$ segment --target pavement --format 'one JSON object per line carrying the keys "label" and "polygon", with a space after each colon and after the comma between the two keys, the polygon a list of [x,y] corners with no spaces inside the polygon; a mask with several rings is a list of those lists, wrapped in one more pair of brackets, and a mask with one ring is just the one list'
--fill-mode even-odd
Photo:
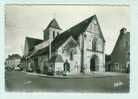
{"label": "pavement", "polygon": [[[68,92],[87,93],[128,93],[129,91],[129,74],[117,73],[97,73],[95,72],[88,75],[84,74],[86,75],[79,74],[81,75],[73,75],[75,76],[70,75],[63,77],[50,76],[27,73],[19,71],[8,71],[6,72],[5,73],[5,90],[9,92],[57,92]],[[79,79],[76,79],[77,77]],[[75,79],[73,79],[74,77]]]}
{"label": "pavement", "polygon": [[42,74],[27,72],[23,72],[29,74],[29,75],[33,75],[42,77],[53,78],[57,78],[70,79],[68,78],[77,79],[90,78],[97,78],[110,77],[122,75],[129,75],[127,73],[123,73],[111,72],[98,72],[84,73],[86,74],[81,73],[69,74],[67,76],[59,75],[49,76],[51,75]]}

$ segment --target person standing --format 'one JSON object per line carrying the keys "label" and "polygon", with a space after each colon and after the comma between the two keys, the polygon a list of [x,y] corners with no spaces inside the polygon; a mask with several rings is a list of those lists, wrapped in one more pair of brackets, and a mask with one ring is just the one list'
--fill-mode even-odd
{"label": "person standing", "polygon": [[66,60],[64,64],[64,69],[65,73],[68,72],[70,72],[70,65],[67,59]]}
{"label": "person standing", "polygon": [[76,62],[75,67],[77,74],[79,71],[79,69],[78,62]]}

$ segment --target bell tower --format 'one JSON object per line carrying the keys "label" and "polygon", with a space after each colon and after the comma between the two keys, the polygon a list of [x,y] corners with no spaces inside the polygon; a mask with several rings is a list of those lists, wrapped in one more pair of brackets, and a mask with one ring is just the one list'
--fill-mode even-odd
{"label": "bell tower", "polygon": [[44,34],[44,39],[47,43],[48,41],[49,49],[49,59],[51,59],[52,53],[52,46],[51,48],[52,45],[51,44],[54,39],[59,35],[60,35],[62,29],[60,27],[57,22],[55,18],[49,23],[49,24],[46,29],[45,28],[43,32]]}
{"label": "bell tower", "polygon": [[60,34],[62,29],[60,27],[57,22],[55,18],[49,23],[49,24],[46,29],[45,28],[43,32],[44,34],[44,40],[47,40],[51,42]]}

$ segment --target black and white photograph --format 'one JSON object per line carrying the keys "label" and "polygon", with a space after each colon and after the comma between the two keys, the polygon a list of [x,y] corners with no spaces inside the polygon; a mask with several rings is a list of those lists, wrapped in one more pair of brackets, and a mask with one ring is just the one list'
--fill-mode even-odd
{"label": "black and white photograph", "polygon": [[4,8],[5,8],[5,12],[4,16],[5,20],[5,63],[4,71],[5,77],[4,76],[5,84],[5,92],[44,92],[46,93],[51,92],[61,93],[59,92],[68,93],[130,93],[130,67],[131,69],[130,60],[130,18],[129,5],[99,5],[85,4],[81,5],[77,4],[42,4],[6,4]]}

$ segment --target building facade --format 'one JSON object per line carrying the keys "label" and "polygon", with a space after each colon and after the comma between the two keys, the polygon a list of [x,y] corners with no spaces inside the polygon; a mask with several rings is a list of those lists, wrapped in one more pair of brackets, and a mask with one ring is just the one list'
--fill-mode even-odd
{"label": "building facade", "polygon": [[[48,70],[48,68],[52,68],[53,69],[55,74],[57,74],[60,72],[68,71],[70,74],[84,72],[86,73],[94,71],[101,72],[105,71],[105,52],[104,54],[105,41],[99,24],[96,15],[95,15],[86,19],[67,30],[63,32],[59,25],[55,19],[52,20],[44,31],[44,39],[42,40],[27,37],[25,41],[25,44],[24,55],[26,58],[26,65],[27,70],[34,72],[42,73],[47,74]],[[34,43],[30,43],[31,40]]]}
{"label": "building facade", "polygon": [[19,65],[21,60],[21,56],[17,54],[11,54],[13,55],[9,55],[5,62],[5,66],[8,67],[12,68],[13,69],[14,69]]}

